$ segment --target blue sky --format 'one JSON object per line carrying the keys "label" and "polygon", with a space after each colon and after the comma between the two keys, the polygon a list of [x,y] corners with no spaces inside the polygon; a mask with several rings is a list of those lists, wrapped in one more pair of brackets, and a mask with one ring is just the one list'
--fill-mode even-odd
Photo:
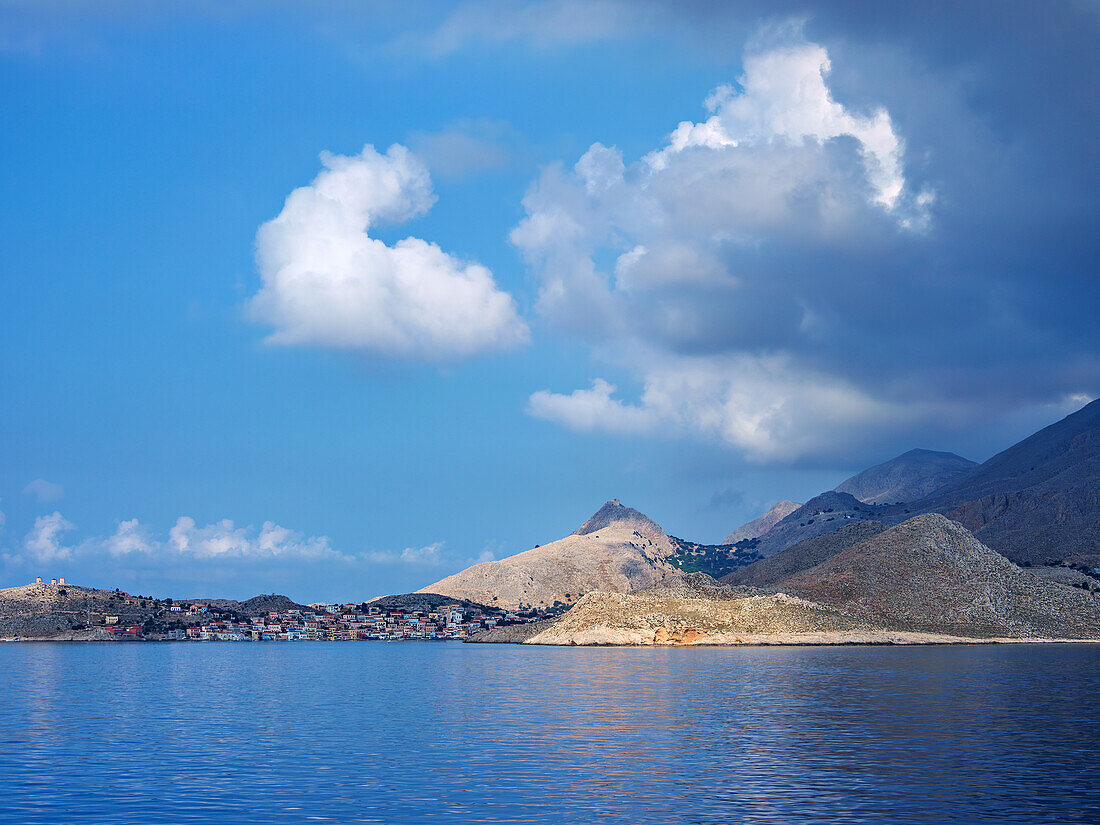
{"label": "blue sky", "polygon": [[0,2],[0,388],[0,585],[20,584],[38,574],[144,593],[241,596],[277,590],[301,599],[354,599],[416,588],[481,558],[501,557],[564,535],[612,496],[646,512],[675,534],[712,542],[780,498],[805,499],[867,465],[920,445],[982,459],[1097,396],[1100,379],[1097,267],[1098,8],[1094,3],[944,4],[868,12],[859,5],[597,3],[281,4]]}

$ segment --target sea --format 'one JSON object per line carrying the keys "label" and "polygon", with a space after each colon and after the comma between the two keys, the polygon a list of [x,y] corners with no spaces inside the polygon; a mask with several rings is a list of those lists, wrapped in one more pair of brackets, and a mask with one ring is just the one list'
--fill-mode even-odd
{"label": "sea", "polygon": [[162,823],[555,823],[1092,823],[1100,820],[1100,645],[1046,645],[895,647],[649,648],[556,648],[435,642],[264,643],[0,643],[0,824],[96,825]]}

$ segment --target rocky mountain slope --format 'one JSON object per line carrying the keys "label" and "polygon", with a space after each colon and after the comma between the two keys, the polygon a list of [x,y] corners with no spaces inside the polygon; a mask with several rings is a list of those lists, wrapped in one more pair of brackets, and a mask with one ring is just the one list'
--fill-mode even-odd
{"label": "rocky mountain slope", "polygon": [[655,522],[636,510],[623,506],[617,499],[608,502],[570,536],[504,559],[478,564],[422,588],[419,593],[432,593],[510,609],[525,607],[549,608],[558,603],[571,604],[590,591],[631,592],[680,575],[669,560],[678,553],[678,547]]}
{"label": "rocky mountain slope", "polygon": [[878,535],[888,527],[880,521],[861,521],[847,524],[834,531],[804,540],[773,555],[762,559],[728,574],[719,579],[722,583],[734,586],[768,587],[795,573],[811,568],[856,544]]}
{"label": "rocky mountain slope", "polygon": [[1035,564],[1066,562],[1100,568],[1100,399],[989,459],[954,485],[913,504],[923,511],[941,512],[972,530],[979,540],[1013,560]]}
{"label": "rocky mountain slope", "polygon": [[765,534],[781,520],[803,505],[788,500],[784,500],[777,503],[761,516],[746,523],[729,534],[724,540],[723,544],[734,544],[746,540],[759,538]]}
{"label": "rocky mountain slope", "polygon": [[900,504],[867,504],[844,492],[823,493],[780,521],[760,538],[756,551],[766,557],[806,539],[829,532],[851,522],[872,520],[894,525],[920,513],[940,513],[970,529],[981,542],[1014,561],[1034,565],[1070,564],[1086,569],[1100,567],[1100,399],[965,472],[956,481],[920,499]]}
{"label": "rocky mountain slope", "polygon": [[978,637],[1031,637],[1100,638],[1100,601],[1087,592],[1042,580],[982,544],[967,529],[939,514],[919,515],[852,546],[810,568],[786,577],[773,585],[779,591],[827,605],[861,620],[898,629]]}
{"label": "rocky mountain slope", "polygon": [[953,453],[918,449],[913,449],[901,455],[856,474],[836,487],[834,491],[849,493],[861,502],[872,504],[896,504],[921,499],[936,491],[956,483],[978,464]]}
{"label": "rocky mountain slope", "polygon": [[803,540],[831,532],[849,523],[877,519],[882,508],[862,503],[848,493],[830,491],[814,497],[779,522],[759,539],[755,549],[762,556],[766,557],[779,552]]}

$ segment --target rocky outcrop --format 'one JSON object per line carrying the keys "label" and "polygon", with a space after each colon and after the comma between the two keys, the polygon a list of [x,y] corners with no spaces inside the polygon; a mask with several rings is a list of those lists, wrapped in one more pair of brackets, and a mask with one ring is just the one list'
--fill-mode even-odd
{"label": "rocky outcrop", "polygon": [[764,535],[775,526],[778,522],[798,509],[802,504],[786,500],[777,503],[761,516],[746,523],[729,534],[724,540],[723,544],[735,544],[742,541],[759,538]]}
{"label": "rocky outcrop", "polygon": [[516,609],[526,607],[547,608],[559,604],[572,604],[590,591],[631,592],[680,575],[669,560],[678,553],[678,547],[657,524],[642,514],[614,500],[607,503],[576,532],[559,540],[504,559],[475,565],[423,588],[418,592],[433,593],[501,608]]}
{"label": "rocky outcrop", "polygon": [[896,504],[922,499],[936,491],[956,483],[978,465],[974,462],[950,452],[940,452],[923,449],[913,449],[897,457],[867,469],[846,480],[836,487],[835,491],[848,493],[860,501],[870,504]]}

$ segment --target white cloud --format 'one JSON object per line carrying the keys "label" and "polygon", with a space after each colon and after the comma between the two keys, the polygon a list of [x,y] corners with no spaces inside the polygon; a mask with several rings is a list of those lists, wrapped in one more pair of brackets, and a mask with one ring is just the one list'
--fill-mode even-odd
{"label": "white cloud", "polygon": [[590,431],[599,430],[622,434],[635,434],[652,432],[660,422],[661,415],[649,406],[631,406],[611,397],[618,388],[602,379],[596,378],[588,390],[578,389],[569,394],[559,394],[544,390],[533,393],[530,397],[527,410],[531,416],[561,424],[575,431]]}
{"label": "white cloud", "polygon": [[668,146],[647,156],[646,162],[655,169],[666,169],[677,154],[693,147],[722,149],[782,142],[797,146],[823,142],[847,136],[858,141],[865,174],[872,187],[874,202],[887,209],[895,208],[905,185],[902,169],[902,142],[895,132],[889,114],[881,107],[865,117],[852,112],[834,100],[826,82],[831,66],[827,51],[818,44],[799,42],[767,50],[746,52],[740,92],[729,85],[721,86],[707,98],[706,107],[714,114],[703,123],[683,122],[674,130]]}
{"label": "white cloud", "polygon": [[418,548],[408,547],[403,550],[400,557],[403,562],[418,564],[439,564],[441,560],[441,553],[443,546],[442,541]]}
{"label": "white cloud", "polygon": [[615,397],[615,387],[602,379],[566,395],[542,390],[530,395],[528,413],[579,431],[694,435],[735,447],[756,460],[782,460],[832,451],[871,430],[903,427],[917,416],[938,414],[943,408],[917,399],[900,400],[867,385],[818,354],[822,342],[845,324],[853,290],[841,277],[838,290],[829,291],[827,256],[851,263],[853,250],[919,242],[920,230],[928,230],[932,192],[913,188],[906,177],[903,142],[884,107],[855,110],[835,100],[828,84],[830,61],[825,48],[805,41],[797,24],[772,32],[772,46],[751,45],[737,86],[720,86],[707,98],[708,119],[680,123],[663,146],[628,165],[618,149],[595,142],[570,170],[557,165],[546,168],[524,198],[526,216],[510,235],[540,283],[537,311],[552,324],[583,336],[596,347],[595,353],[636,375],[644,390],[635,404]]}
{"label": "white cloud", "polygon": [[24,494],[33,496],[41,503],[50,503],[55,502],[64,497],[64,489],[62,485],[50,482],[40,478],[28,483],[23,490]]}
{"label": "white cloud", "polygon": [[232,520],[226,519],[200,527],[193,518],[184,516],[170,529],[166,549],[182,556],[204,559],[222,559],[226,558],[259,559],[293,558],[298,559],[339,558],[343,556],[331,548],[327,537],[308,537],[267,520],[257,532],[254,527],[237,527]]}
{"label": "white cloud", "polygon": [[[613,397],[616,388],[601,379],[594,380],[592,390],[578,390],[567,396],[539,391],[531,396],[529,413],[578,431],[599,431],[618,434],[700,435],[738,449],[755,462],[789,461],[801,456],[858,444],[870,428],[887,427],[899,430],[930,414],[950,414],[950,410],[929,405],[893,404],[875,398],[836,377],[803,371],[784,356],[761,357],[737,356],[724,358],[651,355],[639,404],[628,404]],[[819,443],[821,432],[829,432],[829,445]]]}
{"label": "white cloud", "polygon": [[461,261],[429,242],[411,236],[390,246],[367,234],[377,222],[401,222],[426,212],[434,201],[427,167],[403,146],[394,144],[383,156],[368,144],[358,156],[321,155],[324,169],[311,184],[292,191],[279,216],[263,225],[257,233],[257,263],[264,283],[249,305],[253,316],[276,327],[268,342],[289,345],[314,345],[355,350],[386,358],[444,362],[521,345],[529,339],[528,328],[517,314],[512,297],[498,288],[489,270],[477,263]]}
{"label": "white cloud", "polygon": [[149,554],[159,550],[161,545],[150,537],[149,533],[136,518],[120,522],[116,532],[106,540],[105,547],[112,556],[120,556],[132,554]]}
{"label": "white cloud", "polygon": [[65,519],[59,512],[55,512],[36,518],[33,529],[25,538],[23,547],[25,556],[33,561],[44,562],[70,559],[74,549],[63,545],[61,535],[74,529],[74,525]]}

